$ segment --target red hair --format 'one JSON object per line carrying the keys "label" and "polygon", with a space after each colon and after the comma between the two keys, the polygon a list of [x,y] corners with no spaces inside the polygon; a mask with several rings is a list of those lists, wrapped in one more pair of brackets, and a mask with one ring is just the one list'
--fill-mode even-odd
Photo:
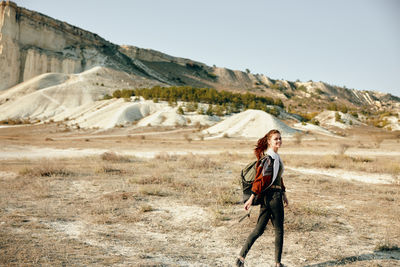
{"label": "red hair", "polygon": [[263,154],[264,156],[264,152],[268,147],[268,142],[273,134],[280,134],[279,130],[273,129],[274,130],[270,130],[264,137],[260,138],[257,142],[257,144],[254,150],[254,152],[258,160],[260,159]]}

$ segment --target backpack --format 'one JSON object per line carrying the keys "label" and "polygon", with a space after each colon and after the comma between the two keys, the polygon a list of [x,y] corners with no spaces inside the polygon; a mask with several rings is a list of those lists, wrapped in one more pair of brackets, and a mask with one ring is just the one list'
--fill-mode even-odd
{"label": "backpack", "polygon": [[[240,177],[242,186],[243,196],[243,203],[245,203],[250,197],[252,193],[251,191],[253,182],[254,182],[256,174],[256,169],[258,161],[261,161],[265,158],[263,157],[259,159],[261,160],[256,160],[246,165],[241,171]],[[262,202],[261,201],[257,195],[252,204],[253,205],[258,205]]]}

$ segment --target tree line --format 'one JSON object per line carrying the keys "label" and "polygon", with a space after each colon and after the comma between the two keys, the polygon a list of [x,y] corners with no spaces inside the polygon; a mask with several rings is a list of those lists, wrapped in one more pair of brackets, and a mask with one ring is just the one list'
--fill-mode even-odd
{"label": "tree line", "polygon": [[[147,100],[151,99],[155,102],[162,101],[167,101],[170,103],[175,103],[179,101],[199,103],[204,103],[223,106],[225,107],[234,113],[244,109],[257,109],[269,112],[272,110],[266,106],[269,105],[275,105],[284,108],[284,105],[281,99],[274,99],[270,97],[260,96],[249,93],[242,94],[225,91],[218,91],[212,88],[194,88],[190,86],[178,86],[166,87],[157,86],[150,88],[126,89],[113,91],[112,98],[129,98],[133,96],[140,96]],[[106,95],[104,99],[111,98],[111,96]]]}

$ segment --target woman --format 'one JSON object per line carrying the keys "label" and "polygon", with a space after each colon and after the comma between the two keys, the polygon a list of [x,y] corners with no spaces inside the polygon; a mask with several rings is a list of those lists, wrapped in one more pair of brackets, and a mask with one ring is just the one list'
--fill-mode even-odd
{"label": "woman", "polygon": [[[248,237],[236,261],[236,266],[244,266],[244,260],[251,247],[258,237],[262,235],[269,220],[271,220],[275,230],[275,258],[276,266],[281,266],[281,258],[283,243],[283,232],[284,211],[283,202],[286,206],[289,204],[286,196],[284,183],[282,177],[283,169],[283,164],[278,154],[278,150],[282,144],[281,133],[277,130],[271,130],[262,138],[258,140],[256,147],[254,151],[258,161],[256,167],[256,176],[252,186],[252,196],[245,202],[244,206],[245,210],[249,209],[256,198],[261,200],[260,212],[257,224],[254,230]],[[265,150],[267,155],[264,154]]]}

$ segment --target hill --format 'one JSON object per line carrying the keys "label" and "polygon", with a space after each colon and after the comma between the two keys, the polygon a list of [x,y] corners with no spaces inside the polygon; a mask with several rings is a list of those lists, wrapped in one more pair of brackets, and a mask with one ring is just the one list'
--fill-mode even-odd
{"label": "hill", "polygon": [[[361,112],[378,115],[389,112],[388,116],[376,119],[376,126],[385,127],[394,122],[393,130],[397,128],[396,116],[398,119],[400,108],[400,98],[392,95],[371,91],[361,91],[327,84],[323,82],[274,80],[263,74],[254,74],[249,71],[232,70],[208,65],[193,60],[171,56],[158,51],[131,46],[114,44],[93,33],[47,16],[18,6],[14,3],[1,1],[0,6],[0,77],[0,101],[3,118],[30,117],[44,116],[60,113],[51,109],[60,110],[95,101],[117,89],[151,87],[156,85],[165,86],[183,86],[204,87],[243,93],[250,93],[282,100],[287,111],[300,114],[304,117],[311,117],[310,113],[320,113],[329,107],[333,110]],[[42,105],[42,113],[32,113],[27,102],[34,100]],[[16,107],[15,101],[20,98],[25,107]],[[105,77],[95,69],[100,68],[106,73]],[[63,100],[52,101],[62,94]],[[87,76],[90,70],[98,75]]]}

